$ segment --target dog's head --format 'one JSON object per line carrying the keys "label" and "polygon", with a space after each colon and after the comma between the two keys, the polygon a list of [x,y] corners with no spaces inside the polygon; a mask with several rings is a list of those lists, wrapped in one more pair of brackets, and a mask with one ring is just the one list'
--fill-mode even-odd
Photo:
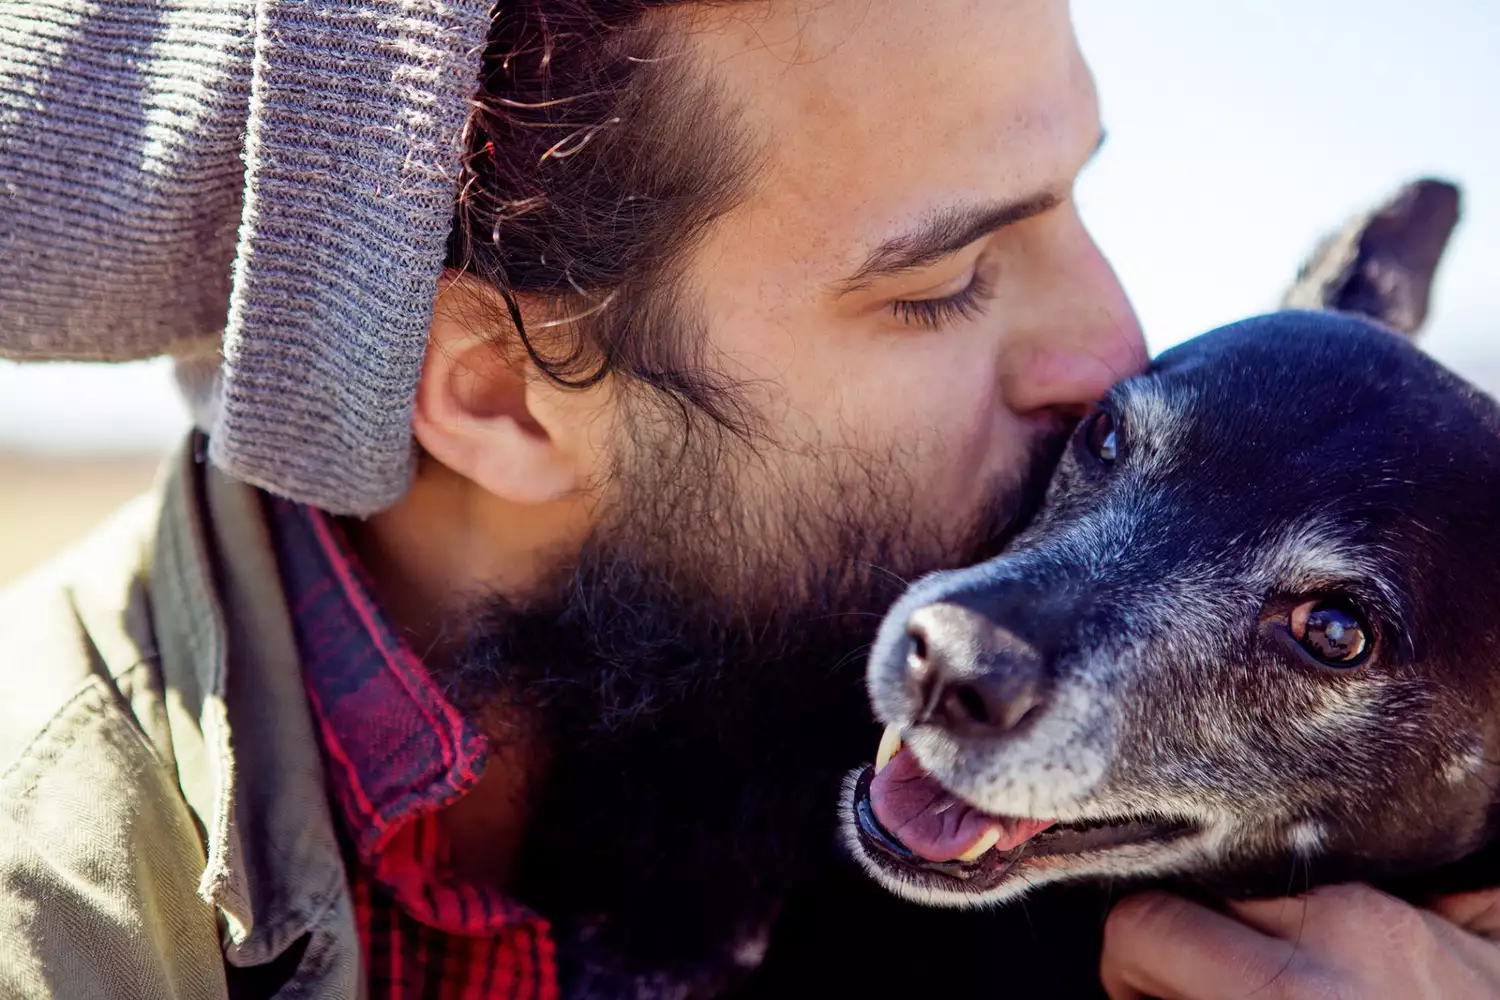
{"label": "dog's head", "polygon": [[1226,327],[1165,353],[1147,374],[1120,384],[1078,428],[1035,521],[1002,558],[919,581],[886,618],[869,665],[869,694],[888,732],[878,764],[849,782],[845,833],[868,870],[891,889],[916,900],[955,906],[1007,899],[1031,886],[1074,877],[1183,877],[1230,890],[1273,893],[1330,877],[1365,877],[1434,867],[1468,854],[1493,834],[1500,769],[1500,410],[1393,331],[1325,313],[1287,312]]}

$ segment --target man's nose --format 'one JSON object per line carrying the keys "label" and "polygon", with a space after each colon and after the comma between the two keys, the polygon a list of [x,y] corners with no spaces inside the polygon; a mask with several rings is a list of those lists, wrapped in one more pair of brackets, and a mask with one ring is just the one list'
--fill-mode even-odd
{"label": "man's nose", "polygon": [[1068,248],[1060,251],[1042,281],[1049,287],[1037,303],[1029,335],[1017,338],[1006,358],[1004,394],[1011,409],[1019,414],[1048,409],[1079,412],[1099,400],[1115,382],[1136,375],[1146,367],[1148,356],[1140,324],[1116,273],[1076,217],[1071,237],[1060,241]]}
{"label": "man's nose", "polygon": [[941,603],[920,607],[908,618],[904,684],[918,711],[913,724],[936,726],[960,737],[991,738],[1009,736],[1044,709],[1046,690],[1042,658],[1032,646],[975,611],[957,604]]}

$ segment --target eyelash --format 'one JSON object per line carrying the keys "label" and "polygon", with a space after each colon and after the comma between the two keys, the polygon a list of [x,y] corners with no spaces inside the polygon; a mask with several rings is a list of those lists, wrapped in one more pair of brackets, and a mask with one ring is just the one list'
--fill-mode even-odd
{"label": "eyelash", "polygon": [[943,298],[923,300],[901,300],[892,303],[892,310],[895,316],[904,323],[929,329],[939,329],[951,322],[970,319],[983,313],[986,301],[990,296],[992,290],[986,280],[976,272],[969,285],[957,293]]}

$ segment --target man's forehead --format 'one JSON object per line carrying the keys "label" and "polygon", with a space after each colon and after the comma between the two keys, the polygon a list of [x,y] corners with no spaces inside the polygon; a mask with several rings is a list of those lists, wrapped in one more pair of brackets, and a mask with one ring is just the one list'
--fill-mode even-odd
{"label": "man's forehead", "polygon": [[[1076,50],[1066,3],[1061,0],[786,0],[782,2],[731,4],[696,18],[691,37],[695,53],[724,86],[725,97],[765,150],[755,188],[745,204],[757,232],[784,262],[830,270],[823,280],[846,276],[891,236],[947,211],[1050,193],[1066,197],[1066,185],[1098,137],[1098,124],[1091,79]],[[755,247],[737,245],[742,255]]]}

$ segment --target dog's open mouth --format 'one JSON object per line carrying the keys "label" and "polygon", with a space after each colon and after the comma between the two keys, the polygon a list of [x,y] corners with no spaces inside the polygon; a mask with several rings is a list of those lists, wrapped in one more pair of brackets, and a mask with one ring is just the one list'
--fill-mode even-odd
{"label": "dog's open mouth", "polygon": [[996,816],[980,811],[946,789],[936,778],[924,770],[910,751],[902,748],[893,731],[887,731],[875,766],[865,768],[856,781],[853,804],[854,821],[862,844],[882,866],[907,873],[922,872],[963,882],[977,889],[993,887],[1023,861],[1052,859],[1050,863],[1062,863],[1065,858],[1131,845],[1170,841],[1191,832],[1195,825],[1187,821],[1129,817],[1061,823],[1049,819]]}

